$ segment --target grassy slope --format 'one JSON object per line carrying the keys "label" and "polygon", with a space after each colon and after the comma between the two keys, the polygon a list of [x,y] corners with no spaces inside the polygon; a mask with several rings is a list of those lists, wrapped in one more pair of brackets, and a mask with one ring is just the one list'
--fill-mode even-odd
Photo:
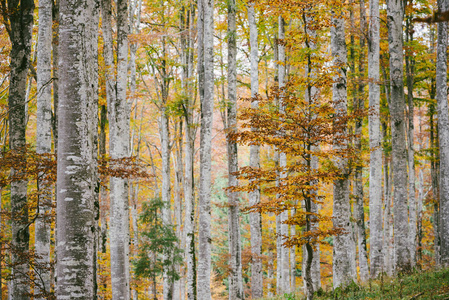
{"label": "grassy slope", "polygon": [[[317,300],[332,299],[350,300],[363,299],[383,299],[387,300],[404,299],[415,299],[419,300],[430,299],[440,300],[444,299],[449,300],[449,269],[425,272],[417,272],[409,275],[405,275],[397,278],[385,278],[373,281],[358,287],[355,283],[344,290],[337,289],[336,291],[325,293],[320,293],[322,294],[313,298]],[[304,299],[304,296],[299,295],[286,295],[282,297],[272,298],[275,299],[282,299],[295,300]]]}

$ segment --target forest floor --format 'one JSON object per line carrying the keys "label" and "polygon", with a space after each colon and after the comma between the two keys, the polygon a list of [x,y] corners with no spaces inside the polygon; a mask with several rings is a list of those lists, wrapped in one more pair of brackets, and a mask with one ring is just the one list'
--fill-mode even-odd
{"label": "forest floor", "polygon": [[[382,277],[378,280],[374,280],[362,285],[352,284],[345,289],[338,289],[334,291],[325,292],[321,291],[316,293],[315,300],[333,299],[338,300],[378,299],[393,300],[400,299],[415,300],[449,300],[449,269],[441,269],[423,272],[417,270],[411,274],[391,278],[387,277]],[[303,292],[296,294],[290,294],[270,299],[273,300],[294,300],[305,299]]]}

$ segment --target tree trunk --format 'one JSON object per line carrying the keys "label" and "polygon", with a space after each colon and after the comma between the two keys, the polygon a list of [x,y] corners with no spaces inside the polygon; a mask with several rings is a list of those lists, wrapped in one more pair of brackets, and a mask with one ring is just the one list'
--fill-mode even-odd
{"label": "tree trunk", "polygon": [[[420,168],[419,171],[418,187],[417,188],[418,192],[417,207],[417,237],[416,241],[417,249],[417,254],[416,258],[419,269],[422,270],[422,254],[423,222],[423,202],[425,197],[424,192],[424,179],[423,168]],[[421,114],[418,114],[419,126],[419,136],[422,136],[422,129]],[[421,151],[422,147],[421,143],[418,143],[418,153]],[[418,165],[423,165],[422,162]]]}
{"label": "tree trunk", "polygon": [[[382,272],[386,272],[388,276],[392,276],[392,258],[390,254],[390,248],[392,245],[390,234],[390,224],[392,220],[391,215],[391,179],[391,172],[388,161],[388,158],[385,154],[383,166],[384,172],[384,178],[383,191],[384,199],[383,220],[383,247],[381,250],[383,254],[382,259],[383,266],[381,265],[377,274],[376,277]],[[383,133],[384,139],[387,135],[387,124],[382,122]]]}
{"label": "tree trunk", "polygon": [[62,16],[60,26],[59,63],[59,120],[58,124],[59,134],[58,148],[57,205],[57,271],[58,277],[56,295],[58,299],[92,299],[94,295],[94,252],[94,207],[97,172],[96,160],[97,121],[97,76],[98,9],[94,1],[84,1],[72,3],[62,0],[60,6]]}
{"label": "tree trunk", "polygon": [[[171,213],[171,189],[170,182],[171,184],[170,175],[170,145],[169,121],[165,101],[162,105],[162,109],[159,124],[160,140],[161,144],[162,166],[162,197],[161,199],[164,205],[162,209],[162,221],[165,226],[169,226],[172,224]],[[173,283],[169,274],[169,268],[172,266],[164,266],[163,275],[163,294],[164,300],[172,299],[173,295]],[[167,259],[164,253],[164,260]]]}
{"label": "tree trunk", "polygon": [[[312,247],[306,245],[303,248],[303,254],[304,284],[306,288],[306,294],[309,300],[313,297],[313,293],[321,288],[320,259],[320,251],[319,244],[317,243],[314,250]],[[312,82],[317,79],[317,74],[313,59],[316,54],[317,47],[316,42],[317,37],[314,24],[315,21],[310,11],[303,16],[305,22],[304,29],[306,37],[305,40],[305,46],[309,49],[309,53],[307,57],[307,61],[306,74],[308,82]],[[320,90],[315,86],[309,84],[306,89],[305,94],[305,98],[308,104],[311,105],[319,99]],[[319,166],[318,157],[312,155],[310,159],[310,172],[313,173],[317,172]],[[318,204],[310,199],[309,198],[307,203],[305,200],[306,211],[309,205],[310,207],[310,212],[318,214],[319,210]],[[318,222],[310,222],[310,220],[308,225],[311,230],[318,230]],[[311,146],[310,149],[312,153],[320,149],[316,146]],[[317,182],[313,182],[309,183],[314,186]],[[316,193],[316,189],[310,192]],[[316,199],[316,194],[312,196]],[[311,247],[312,251],[308,251]],[[309,262],[310,266],[307,265]]]}
{"label": "tree trunk", "polygon": [[[435,150],[438,146],[437,140],[435,136],[437,131],[435,124],[434,116],[435,112],[435,108],[434,104],[430,104],[429,108],[430,122],[429,130],[430,132],[430,148],[432,149],[431,156],[431,175],[432,189],[435,199],[439,199],[438,161],[438,155]],[[434,204],[433,218],[434,220],[433,224],[434,230],[434,257],[436,266],[440,266],[440,247],[439,224],[439,201],[435,201]]]}
{"label": "tree trunk", "polygon": [[[129,111],[126,97],[127,75],[128,45],[128,12],[127,1],[121,0],[117,1],[117,51],[116,74],[114,68],[111,16],[111,0],[103,0],[103,22],[104,56],[106,68],[106,90],[108,103],[109,130],[110,134],[109,143],[110,159],[117,160],[115,164],[121,164],[120,159],[129,156]],[[112,295],[114,300],[123,299],[129,299],[129,227],[128,180],[120,177],[110,177],[110,234]]]}
{"label": "tree trunk", "polygon": [[[416,246],[417,224],[416,204],[415,195],[415,172],[414,149],[414,106],[413,97],[414,75],[415,70],[414,65],[415,63],[413,55],[410,50],[406,52],[406,78],[407,84],[408,116],[408,134],[407,138],[408,144],[408,162],[409,178],[408,176],[409,184],[409,201],[408,205],[409,209],[409,243],[411,266],[413,268],[416,264]],[[413,42],[413,28],[412,17],[408,16],[406,23],[406,41],[410,43]]]}
{"label": "tree trunk", "polygon": [[390,112],[392,136],[392,161],[393,183],[394,197],[393,202],[394,224],[395,264],[395,272],[401,272],[410,270],[409,232],[407,198],[407,159],[405,127],[405,110],[403,78],[403,40],[402,35],[403,9],[401,0],[387,0],[387,7],[389,41],[390,63],[390,79],[391,91]]}
{"label": "tree trunk", "polygon": [[[175,132],[177,133],[176,140],[176,149],[175,184],[175,195],[174,200],[175,204],[174,219],[174,223],[176,227],[176,234],[178,241],[176,244],[180,250],[183,244],[182,219],[182,215],[183,211],[182,208],[183,188],[183,175],[184,171],[183,164],[183,153],[182,149],[183,139],[183,122],[181,117],[175,125]],[[181,279],[174,281],[173,294],[173,298],[181,300],[183,297],[183,290],[180,284],[183,284],[180,264],[175,264],[175,272],[181,276]]]}
{"label": "tree trunk", "polygon": [[198,276],[197,280],[198,286],[198,299],[205,300],[211,299],[210,279],[211,267],[211,208],[210,204],[211,182],[211,154],[212,150],[211,145],[213,114],[214,90],[213,61],[213,33],[214,29],[213,18],[213,0],[200,0],[198,4],[198,9],[200,14],[198,21],[198,36],[203,36],[202,43],[198,42],[198,47],[203,49],[203,56],[198,55],[198,64],[204,66],[199,68],[203,76],[199,73],[200,82],[203,77],[203,81],[202,94],[200,87],[201,112],[200,151],[200,177],[199,200],[199,231]]}
{"label": "tree trunk", "polygon": [[[186,270],[187,296],[187,300],[197,300],[196,272],[195,241],[194,229],[195,211],[194,207],[195,203],[194,196],[194,176],[193,172],[194,156],[195,129],[193,122],[193,112],[194,100],[190,82],[186,82],[186,86],[187,98],[185,106],[185,134],[186,138],[185,147],[185,167],[184,190],[185,212],[184,229],[185,251]],[[191,30],[188,30],[185,58],[187,65],[185,68],[186,78],[191,78],[193,74],[193,38],[191,35]],[[186,22],[190,29],[194,27],[194,9],[192,5],[188,10],[188,19]],[[198,36],[198,43],[202,37]],[[200,51],[197,57],[200,58]]]}
{"label": "tree trunk", "polygon": [[[438,24],[437,51],[436,74],[436,94],[438,118],[438,135],[440,155],[439,160],[440,167],[439,180],[439,226],[440,248],[440,261],[443,266],[449,266],[449,116],[447,98],[447,41],[448,37],[447,28],[447,22],[442,22]],[[438,3],[438,9],[444,11],[448,10],[448,4],[446,0],[440,0]]]}
{"label": "tree trunk", "polygon": [[[26,84],[31,50],[34,2],[30,0],[8,0],[10,31],[11,48],[10,57],[10,79],[8,104],[9,116],[9,136],[10,150],[17,153],[25,153],[26,139]],[[27,295],[30,291],[28,280],[29,265],[26,260],[21,259],[22,255],[28,256],[29,246],[28,209],[27,200],[27,179],[20,179],[11,182],[11,217],[12,239],[12,274],[14,278],[12,282],[11,293],[11,299],[29,299],[29,295]],[[11,168],[11,176],[22,176],[25,170],[18,168]]]}
{"label": "tree trunk", "polygon": [[[243,280],[242,274],[241,253],[241,245],[239,211],[239,193],[230,191],[228,194],[229,210],[228,208],[229,238],[230,268],[229,285],[229,300],[244,299]],[[237,130],[237,64],[236,25],[236,5],[235,0],[228,1],[228,91],[227,116],[226,122],[228,133],[235,133]],[[238,170],[238,151],[236,142],[227,137],[228,176],[229,187],[238,187],[238,180],[235,174]],[[255,269],[253,264],[252,273],[254,274]],[[253,294],[253,298],[257,298],[257,296]]]}
{"label": "tree trunk", "polygon": [[[333,191],[333,223],[334,227],[344,230],[343,233],[334,237],[333,273],[333,284],[334,288],[348,285],[354,278],[354,271],[351,266],[351,260],[355,259],[351,253],[350,247],[353,242],[351,234],[349,190],[349,184],[347,159],[342,156],[335,159],[336,165],[339,170],[339,179],[334,180]],[[345,37],[344,20],[341,12],[333,12],[332,16],[331,39],[333,62],[338,71],[334,76],[333,91],[333,100],[335,111],[335,121],[336,139],[333,148],[338,151],[345,151],[347,147],[346,134],[347,131],[344,119],[347,114],[347,90],[346,67],[347,63]]]}
{"label": "tree trunk", "polygon": [[380,33],[379,0],[370,0],[370,9],[369,40],[368,47],[368,67],[369,89],[369,137],[370,151],[369,204],[370,250],[370,272],[371,278],[377,277],[382,271],[383,264],[382,241],[382,154],[380,124],[380,88],[379,84],[380,78],[379,66],[380,52]]}
{"label": "tree trunk", "polygon": [[[360,279],[362,283],[369,279],[369,273],[367,253],[364,208],[363,176],[363,164],[356,165],[354,186],[356,201],[355,206],[355,210],[357,229],[358,253],[359,261]],[[355,104],[355,109],[361,112],[365,109],[365,100],[364,91],[365,85],[363,79],[365,72],[365,38],[364,34],[367,33],[367,29],[365,11],[366,9],[364,0],[360,0],[360,26],[361,34],[359,38],[360,40],[360,47],[358,71],[358,82],[357,100]],[[357,153],[362,153],[362,136],[363,118],[359,117],[356,121],[355,128],[356,140],[355,145]]]}
{"label": "tree trunk", "polygon": [[[280,269],[280,291],[277,293],[286,293],[290,292],[289,263],[289,249],[283,245],[282,238],[289,236],[288,228],[288,224],[284,223],[288,220],[288,210],[285,210],[279,214],[280,230],[281,241],[280,245],[280,262],[278,261]],[[279,16],[278,21],[278,34],[279,38],[278,53],[278,82],[280,91],[279,102],[279,111],[281,115],[285,112],[285,105],[283,99],[283,93],[282,89],[284,89],[286,82],[285,78],[286,74],[285,40],[285,22],[283,18]],[[287,175],[286,171],[284,170],[287,166],[287,158],[285,153],[279,151],[279,166],[280,170],[279,179],[279,185],[282,186],[283,182]]]}
{"label": "tree trunk", "polygon": [[[263,285],[261,251],[262,246],[261,223],[261,214],[258,212],[250,212],[250,219],[251,243],[252,264],[251,271],[251,281],[252,297],[256,299],[263,297]],[[254,110],[258,108],[258,99],[257,101],[259,87],[258,68],[259,55],[258,54],[258,35],[255,12],[254,3],[250,3],[248,6],[248,19],[250,30],[250,50],[251,72],[251,98],[252,96],[251,106]],[[250,145],[250,167],[256,169],[260,168],[260,146],[256,145]],[[248,196],[250,205],[257,205],[260,201],[260,189],[255,190],[250,192]]]}
{"label": "tree trunk", "polygon": [[[51,89],[51,71],[52,67],[51,62],[52,38],[52,1],[48,0],[41,0],[39,3],[39,23],[38,40],[37,63],[37,113],[36,148],[36,152],[40,154],[51,154],[52,138],[51,132],[52,128]],[[35,254],[38,256],[37,261],[43,268],[37,269],[37,277],[42,286],[40,290],[35,288],[34,295],[50,292],[50,227],[51,221],[50,216],[52,197],[52,189],[49,180],[38,182],[38,189],[43,192],[39,196],[38,206],[39,216],[36,220],[35,227]],[[44,299],[41,295],[38,299]]]}

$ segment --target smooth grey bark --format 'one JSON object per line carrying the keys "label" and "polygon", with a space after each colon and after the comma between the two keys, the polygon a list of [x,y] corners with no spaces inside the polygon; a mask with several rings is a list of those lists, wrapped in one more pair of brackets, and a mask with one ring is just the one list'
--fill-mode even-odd
{"label": "smooth grey bark", "polygon": [[[135,91],[136,93],[136,79],[137,75],[136,64],[136,53],[138,48],[138,44],[134,42],[129,43],[130,53],[129,64],[130,74],[129,79],[130,101],[128,102],[132,103],[136,98]],[[141,16],[142,0],[135,0],[130,2],[130,7],[129,12],[130,16],[129,18],[130,34],[136,34],[140,33]],[[133,140],[131,137],[131,143]],[[132,147],[129,148],[132,150]]]}
{"label": "smooth grey bark", "polygon": [[[353,242],[351,232],[349,190],[349,184],[347,158],[340,156],[335,159],[335,163],[339,171],[339,179],[334,180],[333,189],[333,223],[334,227],[343,230],[342,234],[334,236],[333,263],[333,287],[335,288],[348,285],[354,278],[354,271],[351,266],[351,259],[355,259],[351,254],[351,246]],[[344,20],[341,11],[334,11],[332,14],[331,43],[333,63],[337,70],[333,81],[333,103],[335,111],[336,132],[333,149],[344,152],[347,148],[346,131],[344,119],[347,114],[347,84],[346,71],[347,57],[345,38]]]}
{"label": "smooth grey bark", "polygon": [[[250,212],[250,219],[251,243],[252,264],[251,265],[251,281],[252,297],[256,299],[263,297],[263,275],[261,255],[262,247],[261,220],[261,216],[259,212]],[[250,49],[251,79],[251,98],[252,96],[251,106],[254,110],[258,108],[258,100],[257,100],[259,88],[258,67],[259,58],[258,49],[258,34],[254,4],[255,3],[250,3],[247,8],[248,20],[250,31]],[[256,169],[260,169],[260,146],[256,145],[250,145],[250,167]],[[249,205],[257,205],[260,201],[260,189],[256,189],[248,194],[249,200]]]}
{"label": "smooth grey bark", "polygon": [[[185,130],[185,167],[184,190],[184,201],[185,208],[184,231],[185,249],[187,296],[188,300],[197,300],[196,278],[195,235],[194,227],[195,213],[194,184],[194,154],[195,132],[193,114],[194,99],[192,89],[190,82],[186,80],[185,90],[187,94],[187,99],[184,106]],[[189,29],[188,31],[186,45],[184,52],[186,65],[184,67],[185,78],[191,78],[193,74],[193,44],[192,29],[194,26],[194,10],[192,6],[188,8],[186,24]],[[202,39],[198,36],[198,40]],[[201,57],[199,52],[198,57]]]}
{"label": "smooth grey bark", "polygon": [[[8,31],[11,43],[10,62],[10,78],[8,104],[9,116],[9,144],[11,152],[20,153],[25,153],[26,139],[26,85],[28,70],[30,64],[34,3],[32,0],[8,0],[7,3],[9,11],[9,24]],[[29,272],[29,265],[27,261],[21,258],[22,255],[27,255],[29,250],[29,235],[28,218],[27,195],[27,179],[18,179],[11,182],[11,218],[12,240],[12,273],[13,279],[11,283],[11,299],[29,299],[28,293],[30,292],[27,273]],[[25,170],[18,168],[11,168],[11,176],[22,177]]]}
{"label": "smooth grey bark", "polygon": [[[409,243],[411,266],[413,268],[416,264],[416,250],[417,224],[416,203],[415,196],[416,188],[415,184],[416,178],[415,179],[414,140],[414,110],[413,93],[415,65],[415,61],[413,55],[410,51],[406,51],[406,78],[407,88],[408,116],[407,148],[408,156],[408,196],[409,218]],[[408,15],[406,22],[406,41],[410,43],[413,42],[413,28],[412,17]],[[409,3],[413,5],[413,2]]]}
{"label": "smooth grey bark", "polygon": [[421,168],[419,171],[419,177],[417,187],[418,191],[417,208],[417,238],[416,242],[417,246],[417,253],[416,257],[417,263],[419,268],[422,269],[422,253],[423,225],[422,227],[423,221],[423,208],[424,190],[423,192],[424,184],[424,178],[423,171]]}
{"label": "smooth grey bark", "polygon": [[[296,251],[297,247],[293,245],[290,249],[290,271],[289,269],[290,275],[290,284],[289,282],[292,291],[296,290]],[[290,236],[295,236],[296,234],[296,230],[295,225],[290,225]],[[294,216],[296,213],[296,209],[291,209],[290,212],[291,216]]]}
{"label": "smooth grey bark", "polygon": [[399,0],[387,0],[388,33],[390,60],[390,80],[391,92],[390,111],[391,125],[392,147],[393,197],[394,231],[395,261],[395,272],[400,272],[409,270],[411,266],[410,258],[409,243],[408,211],[407,202],[407,159],[405,127],[405,109],[403,75],[403,32],[402,28],[403,16],[403,2]]}
{"label": "smooth grey bark", "polygon": [[57,271],[58,277],[56,291],[57,299],[92,299],[94,295],[94,231],[94,203],[96,196],[95,190],[97,183],[96,147],[97,139],[97,104],[98,76],[97,72],[98,30],[98,4],[94,1],[85,1],[71,2],[62,0],[60,4],[61,17],[60,28],[59,59],[59,83],[58,132],[57,209]]}
{"label": "smooth grey bark", "polygon": [[[164,98],[162,106],[161,115],[159,121],[159,130],[161,146],[162,166],[162,180],[161,199],[164,204],[162,211],[162,221],[165,226],[168,226],[172,224],[171,211],[171,202],[170,157],[170,153],[171,149],[170,144],[169,119],[167,111],[166,103]],[[163,295],[164,299],[171,299],[173,296],[173,287],[172,280],[170,280],[169,271],[167,267],[164,267],[163,274]],[[166,258],[164,255],[164,261]]]}
{"label": "smooth grey bark", "polygon": [[[139,244],[138,215],[139,197],[139,182],[138,181],[130,183],[130,194],[131,198],[130,202],[132,223],[132,229],[133,237],[132,235],[133,251],[133,255],[135,258],[138,254]],[[145,110],[145,105],[142,105],[140,116],[140,122],[137,139],[136,151],[134,153],[134,147],[131,143],[130,150],[132,155],[136,157],[137,161],[139,161],[141,144],[142,144],[142,136],[143,114]],[[131,296],[133,300],[138,300],[138,291],[136,287],[131,290]],[[134,112],[134,120],[137,121],[137,106]],[[131,141],[134,139],[132,134]],[[136,79],[131,78],[132,81]],[[131,85],[134,84],[131,81]],[[138,2],[141,3],[141,1]],[[139,12],[140,15],[140,9]],[[133,91],[130,92],[133,93]],[[134,127],[133,130],[134,133]]]}
{"label": "smooth grey bark", "polygon": [[[110,0],[102,0],[104,51],[104,57],[106,68],[106,91],[108,103],[109,135],[109,144],[110,158],[117,161],[115,163],[120,164],[120,160],[129,155],[129,110],[126,97],[128,50],[128,33],[129,29],[128,18],[128,8],[126,0],[118,0],[117,5],[117,60],[114,66],[114,60],[111,19],[112,15]],[[110,177],[110,234],[111,268],[111,285],[113,300],[129,299],[129,227],[128,180],[120,177]]]}
{"label": "smooth grey bark", "polygon": [[[137,252],[139,247],[138,223],[138,212],[137,214],[138,207],[139,197],[138,199],[139,189],[139,184],[135,183],[130,186],[131,203],[131,214],[132,222],[133,236],[132,241],[134,249],[134,253],[133,254],[137,256]],[[132,289],[131,296],[133,300],[137,300],[138,298],[138,293],[137,289]]]}
{"label": "smooth grey bark", "polygon": [[[363,178],[363,164],[357,165],[355,170],[354,191],[356,199],[355,208],[355,214],[357,229],[357,238],[358,256],[360,280],[362,282],[366,282],[369,278],[369,273],[366,240],[364,205]],[[365,73],[365,34],[367,34],[367,28],[365,12],[366,9],[364,0],[361,0],[359,9],[360,13],[360,29],[361,33],[359,37],[359,42],[360,50],[359,55],[358,70],[357,101],[354,102],[355,109],[361,112],[365,109],[365,98],[364,93],[365,83],[362,81]],[[355,129],[356,138],[355,145],[357,153],[362,153],[362,136],[363,118],[359,116],[356,120]]]}
{"label": "smooth grey bark", "polygon": [[[449,266],[449,115],[447,97],[447,63],[448,27],[447,22],[438,22],[437,49],[436,74],[436,94],[438,118],[438,124],[439,160],[439,222],[440,254],[440,261],[442,266]],[[447,0],[438,0],[438,9],[445,12],[448,8],[448,4]]]}
{"label": "smooth grey bark", "polygon": [[[174,142],[176,144],[175,157],[175,179],[174,192],[175,190],[174,201],[175,205],[174,212],[174,223],[176,230],[176,235],[178,239],[177,247],[182,247],[183,243],[182,220],[182,215],[183,209],[182,205],[183,181],[183,175],[184,171],[182,158],[183,156],[182,146],[183,142],[183,121],[180,117],[175,124],[175,130],[176,138]],[[181,300],[184,296],[184,292],[182,288],[182,284],[184,284],[181,277],[181,279],[174,282],[173,293],[173,298]],[[181,275],[181,267],[178,263],[175,267],[176,272]]]}
{"label": "smooth grey bark", "polygon": [[200,0],[198,3],[199,16],[198,21],[198,36],[204,36],[201,45],[198,41],[199,54],[202,48],[203,56],[198,55],[198,64],[203,66],[200,69],[199,80],[202,81],[202,89],[200,86],[201,112],[200,151],[200,172],[199,203],[199,221],[198,264],[198,274],[197,278],[198,298],[202,300],[206,300],[211,299],[210,279],[211,271],[211,208],[210,204],[211,182],[211,154],[212,150],[211,145],[213,117],[214,89],[213,62],[213,33],[214,29],[213,18],[213,14],[214,0]]}
{"label": "smooth grey bark", "polygon": [[[37,60],[37,109],[36,152],[39,154],[51,154],[52,136],[51,82],[51,77],[52,63],[51,59],[52,41],[52,0],[41,0],[39,3],[39,18]],[[35,247],[36,261],[43,267],[37,268],[37,277],[40,284],[40,289],[35,288],[35,295],[37,294],[50,292],[50,226],[51,222],[49,214],[51,210],[52,194],[52,187],[48,181],[38,180],[38,188],[42,192],[38,197],[38,205],[39,216],[35,222]],[[37,299],[43,299],[42,297]]]}
{"label": "smooth grey bark", "polygon": [[369,183],[369,207],[370,249],[369,253],[370,257],[370,274],[371,278],[377,277],[382,271],[383,266],[382,223],[382,153],[380,123],[380,87],[379,83],[380,79],[379,63],[380,55],[380,27],[379,4],[379,0],[369,0],[370,14],[368,48],[368,68],[369,90],[369,113],[368,117],[369,123],[370,168]]}
{"label": "smooth grey bark", "polygon": [[[229,289],[229,300],[240,299],[244,299],[241,254],[240,215],[239,202],[239,195],[237,192],[229,191],[228,196],[229,209],[228,210],[228,226],[230,262]],[[237,63],[236,22],[236,4],[235,0],[228,0],[228,72],[227,76],[228,82],[228,95],[226,128],[228,134],[236,133],[237,129]],[[235,174],[238,170],[238,151],[236,142],[227,135],[228,180],[229,187],[238,187],[238,180]],[[253,298],[258,298],[253,291]],[[253,262],[252,274],[254,274],[254,264]]]}
{"label": "smooth grey bark", "polygon": [[[281,239],[278,249],[280,253],[280,262],[278,259],[278,271],[280,275],[278,285],[278,293],[286,293],[290,292],[289,255],[289,249],[283,245],[282,238],[289,236],[288,224],[285,224],[288,218],[288,210],[285,210],[276,217],[279,218],[279,227],[280,231],[277,232]],[[285,78],[286,74],[285,38],[285,22],[281,15],[278,19],[278,36],[279,40],[278,51],[278,83],[280,91],[279,94],[279,111],[282,115],[285,111],[285,105],[283,101],[283,90],[286,84]],[[283,171],[287,166],[287,158],[285,153],[279,151],[279,166],[280,170],[279,177],[279,185],[282,185],[287,175],[285,171]]]}

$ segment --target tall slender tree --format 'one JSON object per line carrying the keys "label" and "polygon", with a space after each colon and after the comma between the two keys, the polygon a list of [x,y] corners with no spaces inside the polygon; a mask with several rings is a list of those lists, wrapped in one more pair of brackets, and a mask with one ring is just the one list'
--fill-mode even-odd
{"label": "tall slender tree", "polygon": [[[111,0],[103,0],[102,5],[104,49],[104,56],[106,68],[106,91],[108,103],[109,131],[109,145],[110,157],[118,163],[120,159],[129,156],[129,110],[126,96],[128,55],[128,10],[127,1],[121,0],[117,1],[117,57],[115,66],[114,58],[111,21],[112,15]],[[111,177],[110,182],[110,233],[112,294],[114,299],[129,299],[129,239],[128,184],[127,178]]]}
{"label": "tall slender tree", "polygon": [[368,67],[369,89],[369,113],[368,117],[369,123],[369,134],[370,156],[369,199],[370,253],[370,274],[374,279],[382,270],[383,265],[382,242],[382,154],[380,124],[380,88],[379,84],[380,76],[379,66],[380,50],[380,27],[379,4],[379,0],[370,0],[369,6],[370,8],[368,50]]}
{"label": "tall slender tree", "polygon": [[198,288],[198,298],[206,300],[211,299],[210,279],[211,271],[211,208],[210,204],[211,186],[211,146],[213,115],[214,91],[213,60],[213,30],[214,32],[213,16],[214,0],[199,0],[198,5],[199,16],[198,19],[198,37],[203,36],[202,41],[198,40],[198,56],[201,106],[200,156],[200,172],[199,203],[199,223],[198,268],[197,286]]}
{"label": "tall slender tree", "polygon": [[[333,274],[333,282],[334,288],[347,285],[354,277],[354,270],[352,270],[351,261],[356,257],[352,257],[351,246],[353,242],[351,233],[349,191],[349,174],[347,157],[339,156],[336,160],[336,165],[339,171],[339,178],[334,180],[333,191],[333,223],[334,227],[342,229],[343,233],[334,237]],[[345,151],[348,147],[345,135],[347,131],[344,127],[346,123],[345,118],[347,114],[347,79],[346,74],[347,52],[346,50],[344,20],[341,6],[335,7],[332,13],[331,44],[333,60],[333,64],[336,69],[334,77],[333,90],[333,101],[335,112],[335,125],[338,129],[333,148],[338,151]]]}
{"label": "tall slender tree", "polygon": [[[34,5],[34,1],[30,0],[7,0],[7,6],[9,11],[8,16],[9,24],[6,24],[11,43],[10,62],[10,78],[8,103],[9,117],[9,144],[10,150],[19,153],[25,153],[26,139],[26,86],[28,70],[30,65],[30,61]],[[11,184],[11,207],[12,249],[12,271],[13,279],[11,289],[11,293],[12,299],[29,299],[28,295],[30,290],[27,275],[29,271],[29,265],[26,259],[29,248],[29,235],[28,216],[27,193],[27,180],[22,179],[25,170],[18,168],[12,168],[11,173],[11,178],[17,176],[18,180],[13,180]]]}
{"label": "tall slender tree", "polygon": [[404,95],[403,72],[403,2],[398,0],[387,0],[388,30],[388,35],[390,59],[390,78],[391,94],[390,109],[392,144],[392,161],[393,183],[394,197],[393,202],[394,224],[395,266],[395,271],[400,272],[405,271],[410,269],[410,258],[408,232],[407,183],[407,158],[405,128],[405,108]]}
{"label": "tall slender tree", "polygon": [[[367,281],[369,277],[368,261],[367,257],[365,224],[364,205],[363,178],[363,165],[361,161],[355,168],[354,192],[356,201],[354,210],[357,228],[357,238],[358,256],[360,275],[360,280],[363,282]],[[365,95],[364,91],[365,85],[363,78],[365,75],[365,35],[367,32],[367,28],[365,12],[365,1],[361,0],[359,5],[360,17],[360,23],[359,27],[361,33],[359,37],[359,44],[360,48],[359,52],[358,69],[358,80],[356,96],[354,100],[354,109],[361,113],[365,108]],[[355,127],[356,140],[354,145],[358,153],[362,154],[362,137],[363,117],[356,118]]]}
{"label": "tall slender tree", "polygon": [[[250,219],[251,242],[252,262],[251,283],[252,295],[255,299],[263,297],[263,285],[261,251],[262,244],[261,225],[261,216],[259,212],[250,212]],[[250,46],[251,80],[251,94],[252,100],[251,104],[252,108],[257,109],[258,105],[258,101],[257,99],[259,87],[258,70],[258,63],[259,59],[258,50],[258,35],[254,3],[250,3],[248,6],[248,19],[250,30]],[[260,162],[260,146],[256,145],[250,145],[250,167],[255,169],[259,168]],[[260,190],[257,189],[249,193],[249,205],[257,205],[260,201]]]}
{"label": "tall slender tree", "polygon": [[[317,36],[314,24],[316,21],[311,13],[312,7],[309,7],[307,12],[303,15],[305,39],[305,45],[308,49],[307,60],[306,75],[308,83],[305,92],[305,99],[307,103],[311,105],[319,99],[320,89],[315,85],[310,83],[317,79],[317,67],[314,61],[316,59],[317,41]],[[320,249],[319,244],[316,244],[313,253],[309,253],[306,246],[304,246],[303,258],[304,266],[303,268],[306,269],[307,257],[312,257],[310,274],[312,283],[313,290],[312,291],[309,287],[307,297],[312,297],[314,291],[318,291],[321,286],[320,259]],[[317,171],[319,166],[318,158],[314,154],[311,158],[311,167],[313,171]],[[319,204],[311,200],[310,206],[312,214],[313,213],[319,214]],[[317,222],[311,222],[311,229],[315,230],[319,228]],[[319,150],[320,149],[316,146],[311,147],[311,153]],[[306,272],[304,272],[304,277],[305,285],[307,285]]]}
{"label": "tall slender tree", "polygon": [[[415,77],[415,61],[413,55],[413,48],[412,44],[414,38],[412,18],[412,14],[406,17],[406,30],[405,35],[408,46],[405,55],[407,93],[408,115],[407,147],[408,161],[408,192],[409,222],[409,239],[410,259],[412,268],[416,265],[416,245],[417,223],[415,192],[416,191],[415,182],[416,181],[415,174],[414,125],[414,99],[413,92]],[[407,5],[413,6],[413,0],[407,2]]]}
{"label": "tall slender tree", "polygon": [[[37,115],[36,146],[36,153],[47,154],[51,153],[52,141],[51,131],[52,127],[51,90],[51,68],[52,32],[52,1],[46,0],[42,0],[39,4],[39,18],[38,39],[37,62]],[[37,260],[43,268],[39,268],[37,275],[42,285],[42,292],[35,288],[35,294],[39,294],[43,292],[50,292],[50,225],[51,221],[49,217],[50,213],[52,192],[50,183],[39,181],[39,190],[43,192],[39,196],[39,216],[36,220],[35,229],[35,252],[38,257]]]}
{"label": "tall slender tree", "polygon": [[[438,22],[437,49],[436,74],[436,94],[438,118],[438,135],[440,159],[439,160],[440,167],[439,180],[439,222],[440,252],[440,258],[441,264],[445,266],[449,265],[449,115],[447,99],[447,51],[448,27],[447,22]],[[447,11],[449,7],[447,0],[438,0],[438,9],[442,11]]]}
{"label": "tall slender tree", "polygon": [[[241,246],[239,206],[239,194],[233,190],[228,193],[228,200],[229,204],[228,215],[229,231],[228,229],[229,241],[230,265],[229,300],[244,299],[241,253]],[[235,0],[230,0],[228,3],[228,95],[226,128],[229,134],[237,131],[237,46],[236,40],[237,36],[236,27],[236,4]],[[238,170],[238,151],[236,142],[231,139],[227,134],[228,177],[229,187],[234,187],[238,186],[237,176],[235,174]]]}
{"label": "tall slender tree", "polygon": [[[280,91],[279,96],[279,111],[281,115],[285,112],[285,104],[283,100],[283,90],[286,84],[286,66],[285,43],[285,21],[283,17],[279,15],[278,20],[278,61],[277,65],[278,69],[278,83]],[[278,261],[278,271],[280,274],[278,285],[278,293],[282,293],[289,292],[290,288],[289,267],[289,250],[281,241],[277,250],[280,251],[280,261]],[[288,236],[288,224],[284,223],[288,220],[288,211],[286,210],[277,215],[280,230],[276,233],[282,238]],[[285,153],[279,151],[279,167],[280,171],[279,176],[279,185],[283,185],[283,179],[285,179],[287,175],[284,169],[287,167],[287,158]]]}
{"label": "tall slender tree", "polygon": [[[193,97],[191,80],[193,73],[193,35],[192,37],[195,11],[193,5],[187,6],[187,15],[186,26],[188,27],[186,41],[186,46],[184,49],[184,59],[185,63],[184,67],[186,99],[183,105],[185,124],[185,165],[184,191],[185,211],[184,230],[185,250],[187,293],[187,299],[192,300],[197,299],[196,280],[196,268],[194,224],[195,215],[194,186],[194,151],[195,133],[193,113],[194,109],[194,97]],[[200,36],[198,40],[200,43]]]}

